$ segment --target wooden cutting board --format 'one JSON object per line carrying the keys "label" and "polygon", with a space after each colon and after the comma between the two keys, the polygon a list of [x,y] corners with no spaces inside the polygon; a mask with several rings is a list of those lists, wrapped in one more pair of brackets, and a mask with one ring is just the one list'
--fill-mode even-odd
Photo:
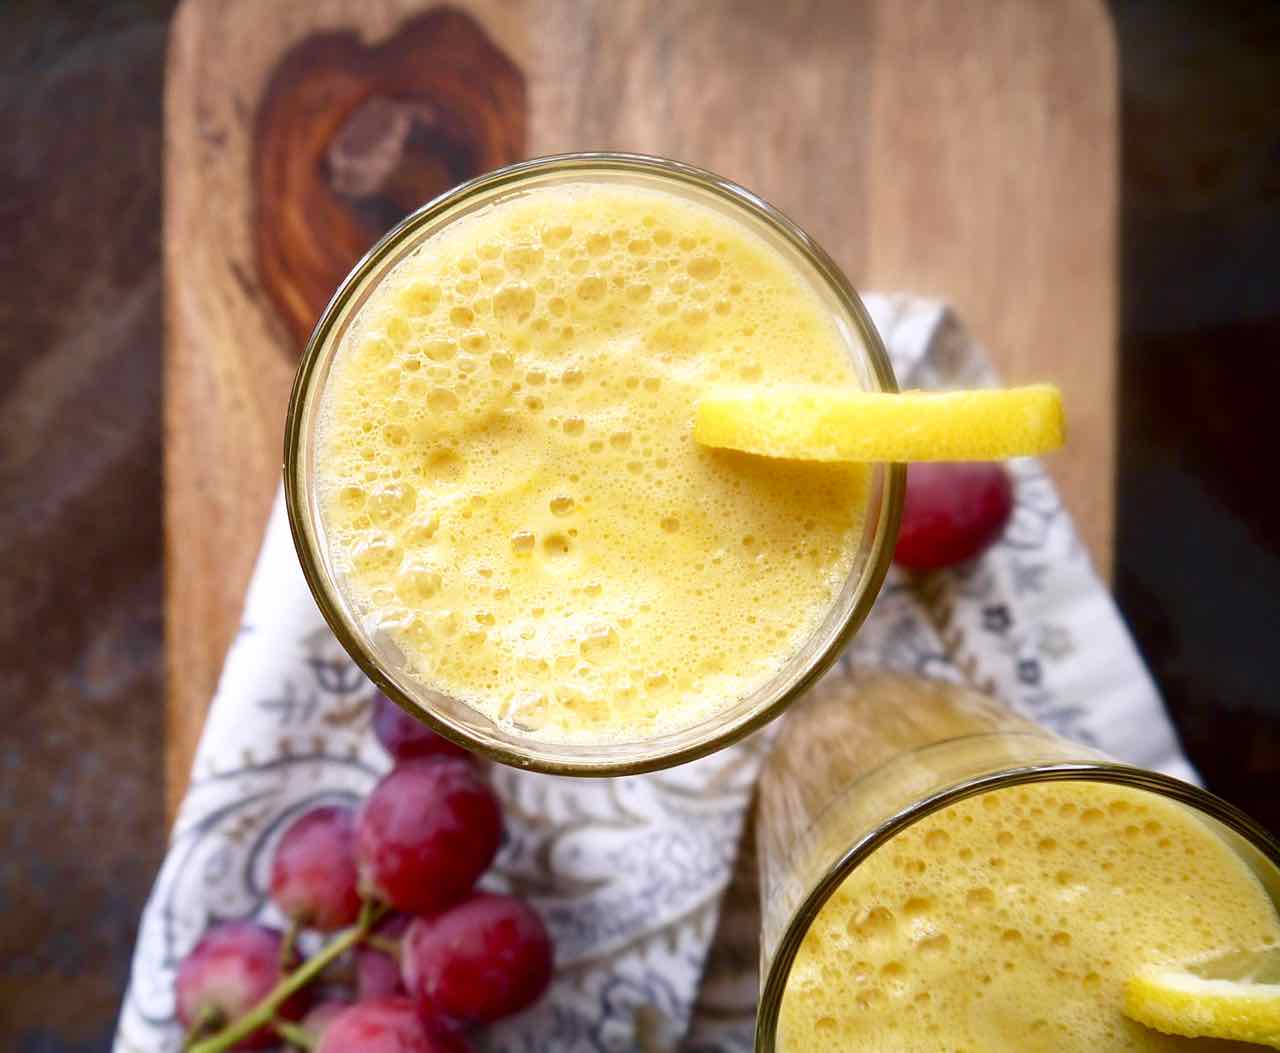
{"label": "wooden cutting board", "polygon": [[172,27],[166,95],[166,510],[168,673],[167,781],[170,815],[185,786],[196,741],[240,608],[280,469],[284,410],[298,354],[314,319],[349,266],[400,214],[468,176],[522,157],[577,149],[618,148],[667,155],[716,170],[763,194],[815,235],[862,288],[917,291],[947,298],[989,350],[1008,382],[1052,377],[1063,387],[1073,436],[1051,467],[1099,567],[1110,569],[1112,539],[1116,282],[1117,99],[1115,42],[1101,1],[909,0],[457,0],[447,5],[407,0],[185,0]]}

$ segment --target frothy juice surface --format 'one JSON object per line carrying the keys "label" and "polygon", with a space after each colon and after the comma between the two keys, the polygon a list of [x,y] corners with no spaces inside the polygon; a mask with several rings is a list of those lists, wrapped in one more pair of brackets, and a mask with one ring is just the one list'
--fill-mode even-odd
{"label": "frothy juice surface", "polygon": [[317,492],[333,561],[356,611],[403,652],[409,672],[423,683],[520,729],[553,741],[625,741],[690,726],[746,696],[776,674],[820,624],[850,571],[866,515],[866,469],[772,461],[699,448],[690,434],[695,400],[715,381],[859,383],[846,344],[809,280],[756,233],[717,211],[660,191],[584,184],[535,190],[456,222],[429,240],[375,289],[343,340],[322,398],[316,448]]}
{"label": "frothy juice surface", "polygon": [[924,1050],[954,1053],[1206,1050],[1218,1044],[1165,1036],[1121,1016],[1123,982],[1143,964],[1186,961],[1201,954],[1280,943],[1280,919],[1259,882],[1227,845],[1190,811],[1151,794],[1102,784],[1062,782],[991,791],[933,814],[897,836],[856,869],[825,905],[802,945],[787,986],[779,1029],[781,1050]]}

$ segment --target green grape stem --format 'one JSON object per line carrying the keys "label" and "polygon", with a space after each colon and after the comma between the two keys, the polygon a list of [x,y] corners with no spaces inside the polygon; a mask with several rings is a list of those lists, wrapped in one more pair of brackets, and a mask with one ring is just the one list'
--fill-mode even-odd
{"label": "green grape stem", "polygon": [[184,1037],[182,1048],[186,1052],[203,1035],[220,1026],[222,1013],[212,1006],[206,1006],[199,1014]]}
{"label": "green grape stem", "polygon": [[277,1020],[271,1025],[277,1034],[287,1042],[301,1050],[311,1050],[315,1048],[316,1042],[313,1036],[306,1029],[288,1021]]}
{"label": "green grape stem", "polygon": [[297,920],[291,920],[281,944],[280,963],[280,968],[283,973],[290,968],[294,954],[297,937],[301,928]]}
{"label": "green grape stem", "polygon": [[376,934],[371,934],[364,939],[364,944],[368,947],[386,954],[398,962],[401,954],[401,941]]}
{"label": "green grape stem", "polygon": [[316,954],[304,962],[299,968],[285,976],[267,996],[249,1011],[212,1036],[194,1043],[187,1048],[187,1053],[221,1053],[264,1026],[273,1025],[276,1013],[287,1000],[313,980],[333,961],[348,949],[365,939],[374,925],[386,911],[386,907],[366,900],[356,925],[337,935]]}

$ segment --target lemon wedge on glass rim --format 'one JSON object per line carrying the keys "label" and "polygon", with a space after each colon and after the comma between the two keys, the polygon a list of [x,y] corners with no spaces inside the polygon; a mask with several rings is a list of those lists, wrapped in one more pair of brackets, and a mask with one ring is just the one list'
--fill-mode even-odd
{"label": "lemon wedge on glass rim", "polygon": [[1061,393],[1054,385],[1040,384],[1014,388],[947,391],[868,392],[860,389],[798,384],[713,389],[699,400],[695,414],[694,439],[702,445],[729,448],[760,455],[815,461],[886,462],[992,460],[1043,453],[1060,447],[1065,439]]}
{"label": "lemon wedge on glass rim", "polygon": [[1260,1044],[1280,1049],[1280,945],[1254,951],[1232,952],[1184,964],[1145,967],[1126,982],[1123,1010],[1128,1017],[1158,1031],[1179,1036],[1227,1039]]}

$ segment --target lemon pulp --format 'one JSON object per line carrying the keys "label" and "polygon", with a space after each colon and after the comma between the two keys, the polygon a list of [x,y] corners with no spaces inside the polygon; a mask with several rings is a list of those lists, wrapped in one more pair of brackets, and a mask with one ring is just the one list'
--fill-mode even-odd
{"label": "lemon pulp", "polygon": [[697,408],[695,436],[703,444],[775,457],[821,461],[886,462],[992,460],[1039,454],[1060,448],[1065,436],[1061,394],[1054,385],[1040,384],[1017,388],[938,392],[883,393],[800,384],[773,387],[742,387],[713,390],[701,399]]}
{"label": "lemon pulp", "polygon": [[1177,966],[1146,966],[1130,979],[1125,990],[1125,1012],[1132,1018],[1158,1030],[1177,1035],[1228,1038],[1280,1048],[1280,944],[1262,948],[1217,954]]}

